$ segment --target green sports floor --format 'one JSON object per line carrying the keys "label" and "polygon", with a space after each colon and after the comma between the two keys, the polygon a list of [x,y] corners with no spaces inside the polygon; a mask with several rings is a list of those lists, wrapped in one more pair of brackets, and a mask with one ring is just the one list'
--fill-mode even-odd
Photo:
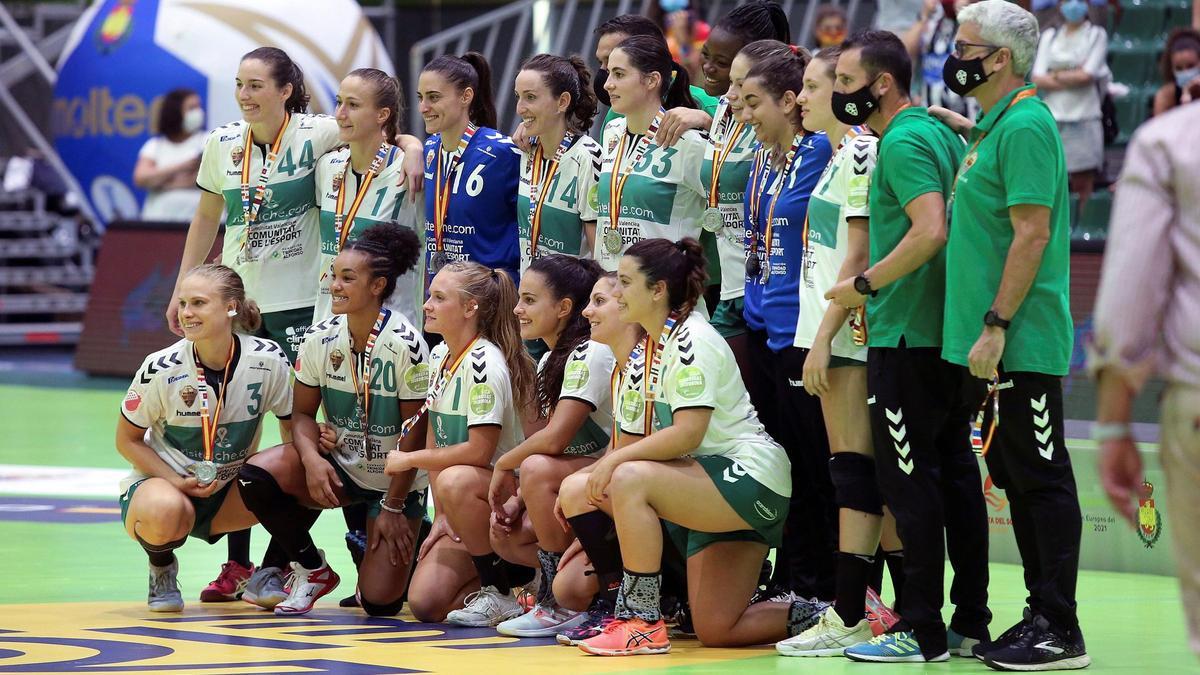
{"label": "green sports floor", "polygon": [[[0,522],[0,673],[303,673],[520,672],[527,673],[666,671],[685,673],[867,672],[878,671],[990,672],[980,661],[957,658],[946,664],[884,665],[853,663],[840,658],[814,660],[777,658],[771,648],[703,649],[695,641],[675,641],[671,655],[613,659],[590,657],[548,641],[501,638],[492,631],[419,624],[410,619],[371,619],[355,610],[341,610],[328,598],[310,616],[282,620],[242,603],[200,604],[195,598],[225,559],[224,543],[211,547],[192,539],[180,552],[180,581],[188,603],[183,615],[152,615],[145,610],[146,559],[120,526],[115,483],[125,466],[111,443],[124,382],[51,374],[33,377],[0,371]],[[1093,662],[1089,673],[1200,673],[1200,662],[1188,651],[1178,589],[1173,577],[1084,571],[1079,586],[1080,616]],[[997,633],[1018,619],[1024,596],[1019,567],[996,564],[992,569],[993,633]],[[318,522],[313,533],[344,580],[334,597],[348,593],[353,584],[352,566],[343,544],[341,516],[330,512]],[[255,527],[253,555],[262,555],[266,533]],[[277,430],[269,429],[263,445],[277,442]]]}

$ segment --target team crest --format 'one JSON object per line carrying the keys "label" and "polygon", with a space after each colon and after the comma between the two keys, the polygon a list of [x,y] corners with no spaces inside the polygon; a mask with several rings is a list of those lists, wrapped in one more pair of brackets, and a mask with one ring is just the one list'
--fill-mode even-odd
{"label": "team crest", "polygon": [[180,390],[180,396],[186,407],[191,408],[195,401],[197,396],[197,391],[192,385],[187,385]]}
{"label": "team crest", "polygon": [[344,173],[335,173],[333,177],[332,184],[332,192],[337,193],[341,188],[344,178]]}
{"label": "team crest", "polygon": [[330,354],[330,363],[334,371],[339,371],[345,357],[344,353],[339,350],[341,349],[334,349]]}
{"label": "team crest", "polygon": [[1137,533],[1146,548],[1152,548],[1161,535],[1162,525],[1162,515],[1156,508],[1153,496],[1154,486],[1148,481],[1143,481],[1141,495],[1139,500]]}
{"label": "team crest", "polygon": [[140,406],[142,399],[140,395],[135,390],[129,390],[123,402],[124,408],[131,413],[135,412]]}
{"label": "team crest", "polygon": [[241,167],[244,155],[244,148],[238,144],[231,151],[230,159],[234,167]]}
{"label": "team crest", "polygon": [[427,168],[432,168],[435,155],[435,150],[431,149],[426,152],[425,160],[425,164]]}

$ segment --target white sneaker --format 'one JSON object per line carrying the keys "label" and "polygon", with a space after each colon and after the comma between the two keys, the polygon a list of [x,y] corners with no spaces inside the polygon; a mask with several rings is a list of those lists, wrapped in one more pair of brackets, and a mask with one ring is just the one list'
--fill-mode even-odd
{"label": "white sneaker", "polygon": [[572,611],[555,605],[545,606],[537,604],[533,609],[515,618],[510,619],[497,625],[497,630],[500,634],[515,637],[552,637],[563,631],[577,627],[587,619],[587,613]]}
{"label": "white sneaker", "polygon": [[781,655],[805,657],[820,656],[841,656],[846,648],[869,641],[873,636],[869,622],[864,618],[852,627],[847,627],[831,605],[821,615],[816,625],[795,636],[777,643],[776,648]]}
{"label": "white sneaker", "polygon": [[446,618],[446,623],[455,625],[477,627],[493,627],[509,619],[520,616],[524,611],[513,594],[501,594],[495,586],[487,586],[473,593],[466,598],[466,606],[462,609],[451,611]]}
{"label": "white sneaker", "polygon": [[324,552],[319,550],[322,565],[315,569],[308,569],[295,562],[291,562],[292,572],[289,578],[289,594],[287,599],[275,606],[273,611],[277,615],[299,615],[309,613],[318,599],[334,590],[340,582],[340,577],[330,568],[325,559]]}
{"label": "white sneaker", "polygon": [[277,605],[287,599],[288,593],[284,586],[284,580],[281,569],[277,567],[262,567],[254,570],[246,584],[241,596],[244,601],[271,611]]}
{"label": "white sneaker", "polygon": [[148,610],[152,612],[182,612],[184,604],[177,578],[179,566],[177,559],[167,566],[159,567],[150,564],[149,589],[147,599]]}

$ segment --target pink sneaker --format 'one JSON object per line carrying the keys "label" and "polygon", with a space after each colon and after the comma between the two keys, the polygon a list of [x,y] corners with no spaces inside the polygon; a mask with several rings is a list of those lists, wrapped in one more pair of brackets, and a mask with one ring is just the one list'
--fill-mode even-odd
{"label": "pink sneaker", "polygon": [[866,618],[875,637],[885,633],[900,620],[900,616],[885,604],[873,588],[868,587],[866,598]]}
{"label": "pink sneaker", "polygon": [[222,564],[220,575],[201,591],[200,602],[227,602],[234,601],[240,598],[245,587],[254,571],[254,567],[247,568],[232,560]]}

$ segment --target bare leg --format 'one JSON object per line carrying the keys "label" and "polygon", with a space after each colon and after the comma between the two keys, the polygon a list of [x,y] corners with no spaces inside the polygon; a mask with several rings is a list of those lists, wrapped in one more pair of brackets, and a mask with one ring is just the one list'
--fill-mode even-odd
{"label": "bare leg", "polygon": [[697,637],[706,647],[734,647],[769,643],[787,638],[788,603],[765,602],[746,606],[756,588],[761,564],[768,551],[767,546],[751,542],[717,542],[687,560],[689,599]]}
{"label": "bare leg", "polygon": [[187,537],[194,523],[195,515],[194,509],[188,497],[165,479],[154,477],[142,482],[132,496],[125,521],[125,528],[129,536],[136,541],[140,537],[143,542],[153,545],[163,545]]}
{"label": "bare leg", "polygon": [[442,623],[448,613],[463,606],[466,596],[479,588],[476,569],[464,545],[447,537],[441,537],[418,563],[412,578],[408,595],[410,608],[418,621],[430,623]]}

